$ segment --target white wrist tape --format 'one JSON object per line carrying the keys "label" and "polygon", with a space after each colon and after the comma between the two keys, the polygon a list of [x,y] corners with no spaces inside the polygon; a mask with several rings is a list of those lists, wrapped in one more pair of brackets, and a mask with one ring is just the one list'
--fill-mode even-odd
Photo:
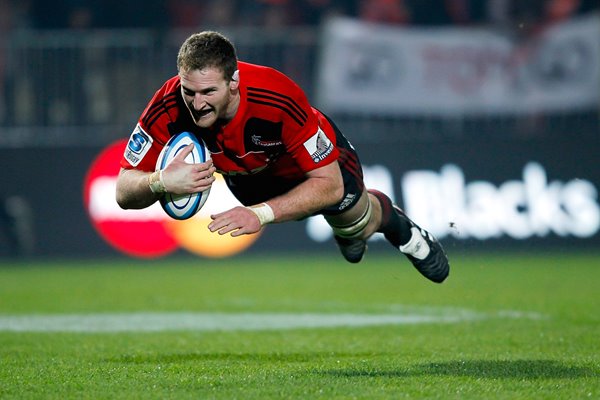
{"label": "white wrist tape", "polygon": [[261,226],[273,222],[275,218],[274,213],[271,207],[266,203],[260,203],[262,204],[246,207],[255,214],[258,218],[260,222]]}
{"label": "white wrist tape", "polygon": [[164,183],[162,174],[162,170],[159,170],[154,172],[148,176],[148,183],[150,188],[153,193],[165,193],[166,189]]}

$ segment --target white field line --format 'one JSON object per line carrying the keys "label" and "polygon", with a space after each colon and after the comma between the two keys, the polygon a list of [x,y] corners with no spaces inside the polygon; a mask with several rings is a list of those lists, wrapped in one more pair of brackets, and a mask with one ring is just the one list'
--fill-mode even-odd
{"label": "white field line", "polygon": [[[29,332],[146,332],[169,331],[240,331],[279,330],[338,327],[351,327],[437,323],[454,323],[493,318],[492,316],[463,310],[455,313],[442,315],[412,314],[358,314],[344,313],[340,314],[288,313],[114,313],[51,315],[26,315],[0,316],[0,331]],[[513,316],[509,318],[520,318]]]}

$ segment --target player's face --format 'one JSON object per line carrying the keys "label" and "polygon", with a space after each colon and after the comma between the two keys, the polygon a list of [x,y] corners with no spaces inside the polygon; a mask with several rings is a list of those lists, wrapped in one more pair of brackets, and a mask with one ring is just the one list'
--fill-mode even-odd
{"label": "player's face", "polygon": [[179,72],[183,97],[185,102],[196,125],[205,128],[211,127],[218,119],[229,120],[234,116],[237,109],[237,81],[228,82],[224,78],[223,73],[220,69],[208,68],[203,70],[183,71]]}

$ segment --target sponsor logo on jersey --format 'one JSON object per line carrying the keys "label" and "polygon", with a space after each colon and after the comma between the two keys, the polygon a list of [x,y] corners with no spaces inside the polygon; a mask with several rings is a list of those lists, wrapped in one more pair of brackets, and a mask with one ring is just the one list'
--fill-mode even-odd
{"label": "sponsor logo on jersey", "polygon": [[133,167],[137,166],[151,147],[153,141],[152,137],[147,134],[141,127],[139,124],[137,124],[130,137],[124,152],[124,157]]}
{"label": "sponsor logo on jersey", "polygon": [[269,147],[278,146],[282,145],[282,141],[278,140],[273,141],[263,140],[261,136],[259,135],[252,135],[251,138],[252,141],[255,145],[263,147]]}
{"label": "sponsor logo on jersey", "polygon": [[314,162],[318,163],[327,157],[333,150],[333,145],[329,139],[321,129],[319,128],[317,132],[310,138],[304,143],[304,146],[309,153]]}

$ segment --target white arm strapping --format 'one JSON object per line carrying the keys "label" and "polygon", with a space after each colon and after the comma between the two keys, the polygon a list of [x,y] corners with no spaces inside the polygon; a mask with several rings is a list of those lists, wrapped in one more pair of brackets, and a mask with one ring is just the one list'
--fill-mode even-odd
{"label": "white arm strapping", "polygon": [[262,226],[269,223],[273,222],[275,218],[274,213],[271,207],[266,203],[260,203],[262,204],[246,207],[255,214],[258,218],[261,225]]}
{"label": "white arm strapping", "polygon": [[162,174],[162,170],[159,170],[154,172],[148,176],[148,183],[150,188],[153,193],[165,193],[166,189],[164,183]]}

